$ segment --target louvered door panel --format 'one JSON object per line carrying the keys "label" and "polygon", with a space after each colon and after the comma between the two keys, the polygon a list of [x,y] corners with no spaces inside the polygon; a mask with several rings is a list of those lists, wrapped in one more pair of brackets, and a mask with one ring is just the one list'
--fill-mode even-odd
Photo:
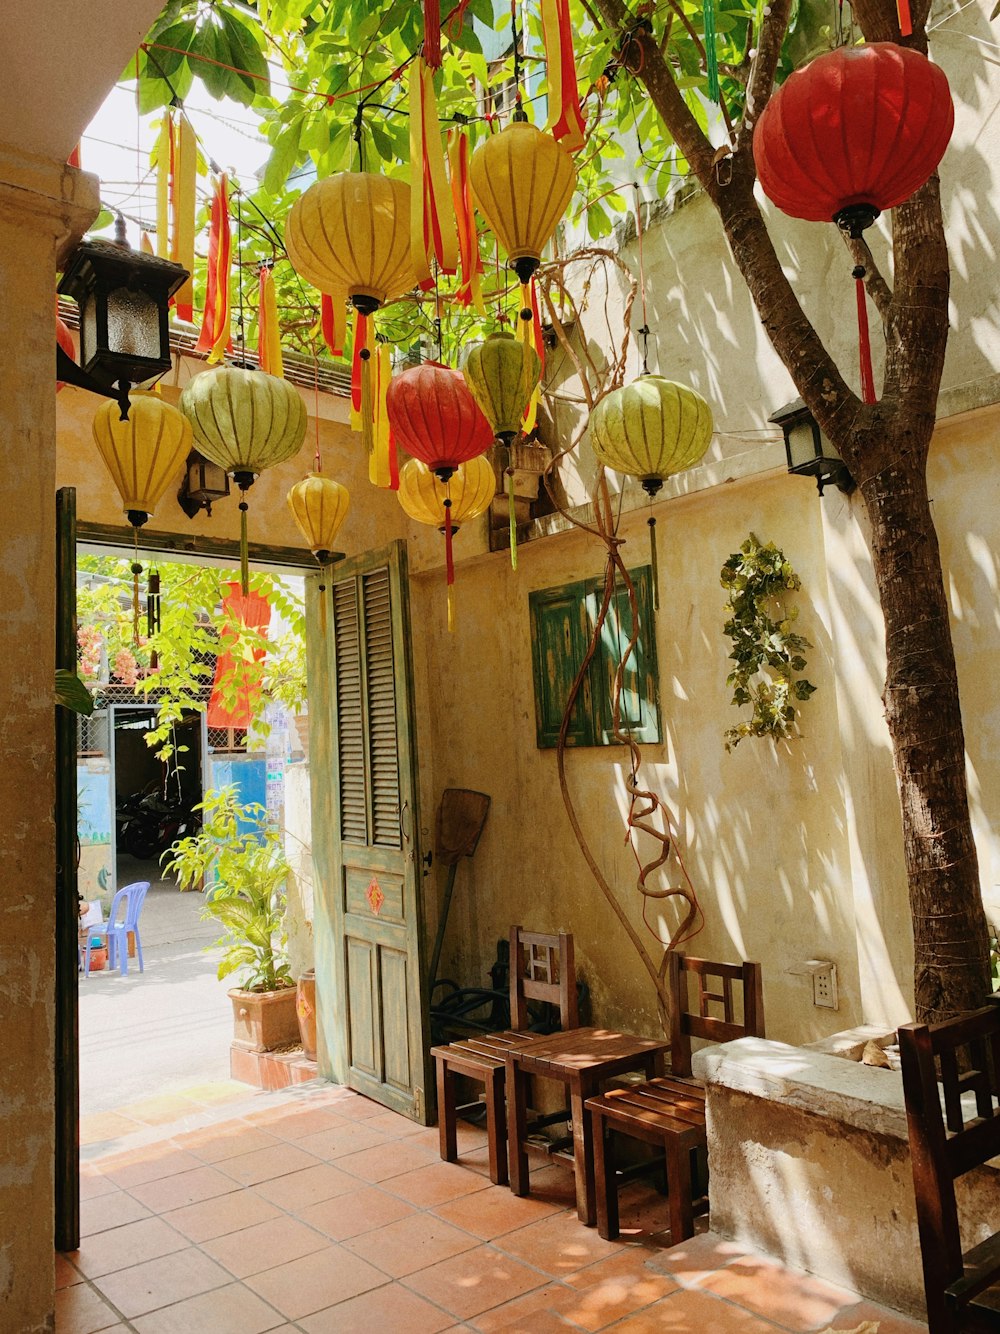
{"label": "louvered door panel", "polygon": [[338,565],[334,581],[331,642],[317,646],[317,615],[306,618],[314,634],[311,662],[321,677],[326,663],[331,679],[328,745],[318,745],[337,799],[323,802],[322,776],[314,777],[313,812],[318,821],[330,810],[325,830],[314,825],[314,849],[320,881],[315,928],[320,1017],[330,1074],[385,1105],[421,1121],[427,1121],[427,1030],[418,868],[415,753],[404,545],[396,542],[391,548]]}

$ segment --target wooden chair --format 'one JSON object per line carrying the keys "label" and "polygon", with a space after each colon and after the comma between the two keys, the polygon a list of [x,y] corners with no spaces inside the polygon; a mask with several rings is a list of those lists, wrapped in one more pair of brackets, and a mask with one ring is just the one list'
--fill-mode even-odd
{"label": "wooden chair", "polygon": [[[687,957],[676,951],[669,951],[667,976],[671,998],[671,1075],[609,1091],[586,1102],[586,1112],[593,1117],[597,1226],[602,1239],[615,1239],[619,1234],[618,1185],[614,1132],[620,1132],[660,1148],[667,1171],[669,1220],[673,1244],[692,1236],[694,1209],[691,1166],[692,1151],[707,1149],[704,1090],[691,1077],[691,1038],[696,1037],[722,1043],[746,1036],[764,1037],[761,966],[756,963],[728,964]],[[687,974],[693,974],[697,982],[697,1004],[693,1010],[688,1007]],[[742,1023],[735,1018],[734,981],[742,984]],[[722,1007],[722,1017],[710,1014],[710,1006]]]}
{"label": "wooden chair", "polygon": [[510,930],[510,1008],[512,1028],[508,1031],[471,1037],[431,1049],[436,1065],[440,1157],[447,1162],[457,1160],[457,1127],[456,1076],[463,1076],[484,1085],[490,1178],[494,1184],[508,1184],[508,1170],[505,1092],[505,1054],[511,1047],[532,1041],[536,1035],[529,1031],[528,1001],[545,1001],[558,1006],[561,1030],[579,1027],[573,943],[571,934],[550,935],[523,931],[518,925]]}
{"label": "wooden chair", "polygon": [[899,1041],[927,1309],[930,1334],[952,1334],[1000,1330],[1000,1231],[963,1254],[961,1244],[954,1184],[956,1178],[1000,1153],[1000,1002],[937,1025],[911,1024],[899,1028]]}

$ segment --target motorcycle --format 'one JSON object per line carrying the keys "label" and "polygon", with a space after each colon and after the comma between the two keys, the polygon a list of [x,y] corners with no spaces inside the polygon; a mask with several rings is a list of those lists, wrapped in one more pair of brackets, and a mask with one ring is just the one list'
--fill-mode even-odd
{"label": "motorcycle", "polygon": [[189,802],[164,800],[156,783],[151,791],[147,789],[133,794],[120,802],[116,810],[117,844],[119,851],[125,852],[140,860],[147,860],[158,857],[180,839],[197,832],[199,821]]}

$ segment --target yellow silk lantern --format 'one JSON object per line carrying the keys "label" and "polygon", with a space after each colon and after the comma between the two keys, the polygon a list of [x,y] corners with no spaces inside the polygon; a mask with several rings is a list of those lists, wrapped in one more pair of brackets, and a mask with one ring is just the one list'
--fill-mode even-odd
{"label": "yellow silk lantern", "polygon": [[321,565],[327,564],[333,551],[336,536],[346,516],[349,505],[349,493],[343,485],[321,474],[312,473],[291,488],[287,498],[294,518],[313,554]]}
{"label": "yellow silk lantern", "polygon": [[133,577],[133,642],[139,645],[139,579],[142,569],[138,559],[138,530],[149,518],[170,482],[183,468],[192,444],[192,428],[183,414],[163,400],[160,395],[134,392],[129,397],[129,417],[121,421],[119,403],[109,401],[99,408],[93,423],[93,436],[100,454],[121,497],[128,522],[133,528],[135,552],[131,570]]}
{"label": "yellow silk lantern", "polygon": [[495,494],[496,482],[493,467],[485,457],[481,455],[460,465],[447,481],[442,481],[419,459],[410,459],[400,471],[398,497],[403,510],[416,521],[436,527],[446,535],[446,578],[448,589],[448,630],[454,630],[454,569],[452,537],[462,523],[479,516],[487,510]]}
{"label": "yellow silk lantern", "polygon": [[463,368],[463,375],[471,391],[498,438],[508,447],[520,429],[527,406],[541,375],[541,365],[537,354],[528,343],[516,340],[511,333],[502,332],[492,334],[479,346],[472,349]]}
{"label": "yellow silk lantern", "polygon": [[341,172],[314,184],[293,205],[284,230],[287,254],[296,272],[322,292],[333,294],[346,292],[355,308],[365,316],[409,290],[416,282],[410,251],[410,185],[387,176],[363,172]]}
{"label": "yellow silk lantern", "polygon": [[305,437],[307,417],[304,401],[298,391],[286,381],[258,370],[224,366],[204,371],[192,379],[181,395],[179,406],[191,424],[200,452],[231,474],[241,490],[241,581],[244,597],[249,591],[246,492],[261,472],[297,454]]}
{"label": "yellow silk lantern", "polygon": [[[694,465],[703,457],[711,440],[713,429],[712,413],[708,403],[693,389],[658,376],[646,375],[608,395],[598,403],[590,418],[590,440],[598,461],[613,470],[640,478],[643,488],[652,499],[661,489],[665,478]],[[655,604],[658,608],[657,554],[654,516],[648,519]]]}
{"label": "yellow silk lantern", "polygon": [[470,161],[470,181],[475,203],[508,255],[508,259],[522,283],[527,283],[539,264],[542,249],[551,238],[572,197],[576,183],[576,169],[571,157],[552,137],[531,124],[516,112],[503,132],[489,137],[477,148]]}

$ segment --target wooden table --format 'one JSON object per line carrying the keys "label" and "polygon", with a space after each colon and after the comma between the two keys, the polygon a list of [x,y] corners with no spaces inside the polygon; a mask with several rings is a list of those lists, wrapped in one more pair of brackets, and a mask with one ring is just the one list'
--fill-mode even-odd
{"label": "wooden table", "polygon": [[510,1050],[505,1054],[510,1187],[518,1197],[530,1193],[526,1140],[528,1076],[536,1075],[562,1082],[569,1090],[572,1122],[578,1217],[589,1227],[596,1222],[596,1202],[592,1121],[584,1106],[587,1099],[597,1095],[608,1078],[639,1069],[649,1078],[663,1074],[663,1060],[671,1045],[668,1040],[650,1040],[617,1031],[592,1027],[577,1029],[539,1038],[524,1047]]}

